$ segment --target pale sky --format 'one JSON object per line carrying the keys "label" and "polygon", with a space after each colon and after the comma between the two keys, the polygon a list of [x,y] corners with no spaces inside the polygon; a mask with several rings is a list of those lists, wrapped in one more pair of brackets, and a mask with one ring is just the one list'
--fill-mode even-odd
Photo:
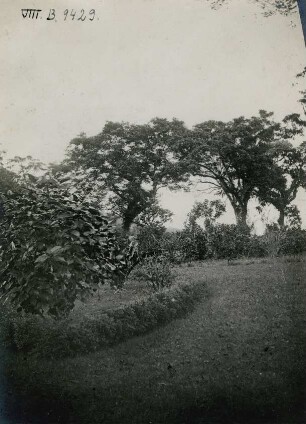
{"label": "pale sky", "polygon": [[[217,11],[211,10],[205,0],[92,0],[85,13],[92,8],[96,9],[95,21],[64,21],[64,8],[80,11],[86,2],[77,0],[39,1],[3,0],[0,21],[0,57],[1,111],[0,142],[9,155],[31,155],[46,162],[62,160],[67,143],[83,130],[90,136],[99,133],[107,120],[143,123],[157,116],[184,120],[188,126],[210,119],[227,120],[243,115],[248,116],[256,114],[259,109],[274,110],[277,120],[289,113],[303,111],[297,101],[303,82],[297,83],[295,75],[306,66],[304,41],[298,14],[291,18],[279,16],[264,18],[257,7],[245,0],[233,0]],[[171,193],[165,192],[161,199],[162,205],[172,210],[176,215],[171,225],[175,227],[181,226],[195,199],[204,201],[205,193]],[[21,11],[23,7],[41,8],[42,19],[30,20],[22,18]],[[49,8],[55,8],[57,22],[46,20]],[[297,201],[305,213],[305,192],[300,192]],[[230,207],[225,221],[230,223],[233,217]]]}

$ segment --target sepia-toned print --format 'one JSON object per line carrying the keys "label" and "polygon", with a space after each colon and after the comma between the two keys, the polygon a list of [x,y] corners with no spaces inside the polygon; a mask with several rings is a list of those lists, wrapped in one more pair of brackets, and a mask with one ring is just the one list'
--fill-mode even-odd
{"label": "sepia-toned print", "polygon": [[0,158],[0,424],[304,424],[306,420],[306,191],[306,92],[305,31],[306,2],[302,0],[80,0],[3,0],[0,18],[1,93]]}

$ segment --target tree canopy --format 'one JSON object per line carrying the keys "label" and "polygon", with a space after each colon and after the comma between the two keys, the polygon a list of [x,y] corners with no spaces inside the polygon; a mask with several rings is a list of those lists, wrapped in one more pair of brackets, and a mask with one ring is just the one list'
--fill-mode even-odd
{"label": "tree canopy", "polygon": [[274,159],[271,150],[275,145],[290,138],[300,130],[298,119],[296,115],[286,118],[286,122],[280,123],[274,122],[272,113],[260,111],[258,115],[250,118],[240,117],[228,122],[214,121],[207,121],[195,126],[187,138],[178,140],[177,149],[177,155],[189,170],[190,174],[198,177],[200,182],[206,185],[217,194],[227,196],[233,208],[238,224],[246,225],[248,203],[252,197],[256,195],[257,190],[260,186],[263,190],[276,183],[283,184],[285,177],[281,172],[281,167],[276,173]]}
{"label": "tree canopy", "polygon": [[[203,258],[214,255],[214,245],[226,247],[231,239],[233,248],[239,245],[242,251],[250,232],[246,225],[248,203],[252,197],[257,197],[262,205],[273,204],[279,212],[279,223],[282,227],[286,217],[298,228],[300,220],[297,209],[292,204],[299,188],[306,186],[306,141],[295,148],[291,141],[297,135],[302,135],[306,123],[296,114],[289,115],[281,122],[275,122],[272,114],[261,110],[258,115],[249,118],[241,117],[225,122],[212,120],[200,123],[189,129],[180,121],[155,118],[146,125],[108,122],[98,136],[88,137],[83,133],[72,141],[65,160],[44,173],[40,163],[30,157],[24,158],[17,157],[8,162],[11,169],[0,166],[0,193],[4,214],[0,221],[1,239],[0,258],[0,297],[7,299],[21,311],[59,316],[68,312],[73,308],[75,300],[87,295],[107,281],[119,287],[135,264],[142,258],[168,249],[174,259],[176,246],[180,245],[186,258]],[[170,235],[163,238],[166,229],[164,224],[171,218],[171,212],[159,207],[157,193],[161,187],[176,189],[195,179],[210,190],[229,199],[235,213],[238,226],[227,226],[215,222],[225,212],[225,205],[219,200],[197,202],[189,215],[183,231],[172,243]],[[121,217],[124,231],[116,231],[109,223],[109,218],[101,213],[106,211],[100,200],[110,205],[115,215]],[[136,236],[138,244],[127,233],[133,223],[138,225]],[[204,229],[196,222],[204,217]]]}
{"label": "tree canopy", "polygon": [[185,225],[192,228],[196,226],[199,219],[202,217],[205,228],[214,225],[217,219],[221,217],[226,211],[226,207],[224,203],[218,199],[210,201],[206,199],[202,202],[195,202],[191,210],[187,216],[187,221]]}
{"label": "tree canopy", "polygon": [[301,145],[295,148],[291,143],[281,143],[276,145],[271,151],[271,156],[273,160],[273,171],[269,174],[274,176],[264,185],[258,186],[257,195],[262,205],[271,204],[278,210],[279,214],[278,224],[283,228],[286,216],[293,218],[300,222],[299,213],[296,207],[291,205],[297,194],[299,188],[306,186],[306,166],[305,162],[306,156],[306,144],[304,141]]}
{"label": "tree canopy", "polygon": [[140,125],[125,123],[108,122],[104,127],[101,133],[93,137],[80,136],[71,141],[65,164],[72,169],[83,169],[86,180],[96,184],[100,182],[103,188],[107,189],[113,213],[121,217],[123,222],[123,228],[128,231],[138,216],[148,208],[155,201],[158,189],[162,187],[176,187],[178,183],[184,180],[179,164],[175,159],[172,150],[173,141],[181,137],[187,130],[182,122],[174,119],[171,121],[155,118],[147,124]]}

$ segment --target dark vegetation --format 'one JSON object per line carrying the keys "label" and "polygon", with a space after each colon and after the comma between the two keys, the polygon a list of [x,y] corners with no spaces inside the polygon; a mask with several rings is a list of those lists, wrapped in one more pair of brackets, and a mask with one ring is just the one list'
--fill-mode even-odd
{"label": "dark vegetation", "polygon": [[6,395],[5,412],[11,424],[55,424],[133,423],[176,424],[196,423],[227,424],[239,423],[262,424],[303,424],[305,420],[305,360],[306,356],[305,309],[305,256],[282,258],[270,258],[236,261],[236,266],[230,268],[225,261],[216,261],[196,263],[191,267],[185,265],[177,269],[181,280],[190,282],[205,281],[204,291],[210,294],[198,303],[194,312],[146,335],[133,338],[95,353],[71,358],[52,360],[35,359],[24,354],[10,355],[6,362]]}
{"label": "dark vegetation", "polygon": [[[298,253],[304,249],[305,233],[300,230],[301,221],[297,207],[292,205],[299,189],[305,187],[305,142],[294,148],[291,140],[303,134],[305,122],[298,114],[287,115],[281,122],[275,122],[272,114],[261,110],[258,115],[250,118],[240,117],[227,122],[207,121],[188,129],[182,121],[156,118],[144,125],[108,122],[100,134],[90,138],[83,134],[71,141],[64,162],[46,167],[30,157],[16,157],[1,164],[3,180],[0,185],[2,216],[0,223],[1,240],[0,297],[22,313],[29,313],[61,319],[69,314],[76,302],[99,290],[106,283],[118,289],[123,287],[131,271],[142,263],[141,273],[156,291],[171,285],[171,264],[210,258],[228,258]],[[162,187],[191,190],[195,181],[219,195],[227,197],[236,215],[236,225],[225,225],[217,222],[225,211],[225,205],[220,200],[197,202],[188,216],[184,229],[176,234],[165,234],[165,227],[172,214],[158,205],[158,190]],[[251,227],[247,225],[248,203],[255,198],[259,201],[259,210],[267,204],[274,205],[279,212],[278,223],[267,228],[264,237],[253,236]]]}

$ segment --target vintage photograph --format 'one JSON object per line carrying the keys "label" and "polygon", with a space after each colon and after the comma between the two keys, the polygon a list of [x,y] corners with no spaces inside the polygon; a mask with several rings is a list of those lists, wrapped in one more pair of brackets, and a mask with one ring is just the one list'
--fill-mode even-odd
{"label": "vintage photograph", "polygon": [[0,424],[306,424],[306,72],[305,37],[306,1],[299,0],[53,0],[2,0],[0,19],[0,356]]}

